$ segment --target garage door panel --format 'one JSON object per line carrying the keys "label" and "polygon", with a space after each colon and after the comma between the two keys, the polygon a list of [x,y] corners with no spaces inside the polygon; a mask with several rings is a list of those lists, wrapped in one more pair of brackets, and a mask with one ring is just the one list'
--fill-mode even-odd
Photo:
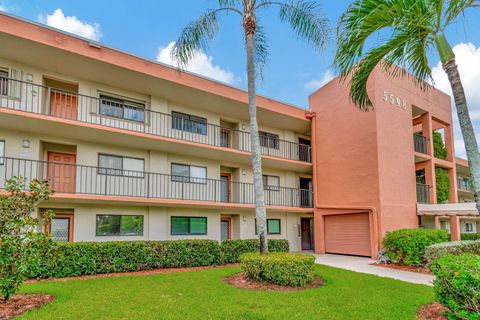
{"label": "garage door panel", "polygon": [[366,256],[370,256],[371,252],[370,240],[369,213],[359,213],[357,214],[348,214],[325,216],[325,235],[326,253],[332,253],[345,254]]}

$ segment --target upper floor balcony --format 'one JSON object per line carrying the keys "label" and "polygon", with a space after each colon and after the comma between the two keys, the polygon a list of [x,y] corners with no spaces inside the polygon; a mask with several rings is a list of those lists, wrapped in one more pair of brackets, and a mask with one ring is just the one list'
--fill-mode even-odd
{"label": "upper floor balcony", "polygon": [[425,204],[429,204],[430,202],[430,192],[431,186],[429,185],[424,184],[420,183],[417,183],[416,185],[417,203]]}
{"label": "upper floor balcony", "polygon": [[457,178],[457,186],[458,190],[464,191],[473,192],[473,187],[470,180],[468,179],[461,178]]}
{"label": "upper floor balcony", "polygon": [[[102,199],[115,201],[120,198],[138,202],[139,200],[147,202],[151,199],[163,199],[167,205],[170,200],[178,204],[196,202],[226,204],[253,205],[255,201],[253,184],[219,179],[198,178],[139,171],[81,165],[4,157],[0,157],[0,189],[5,189],[5,181],[13,177],[24,177],[28,182],[34,179],[47,179],[52,189],[58,194],[62,194],[68,199],[69,195],[82,196],[98,196]],[[266,206],[276,207],[313,208],[313,194],[311,189],[306,189],[266,185],[264,185]]]}
{"label": "upper floor balcony", "polygon": [[[244,131],[209,123],[205,119],[174,112],[170,114],[150,110],[148,104],[142,105],[134,102],[107,96],[94,97],[57,89],[52,87],[12,79],[0,76],[0,108],[3,108],[46,116],[53,118],[58,118],[129,131],[191,142],[228,149],[238,150],[246,152],[251,152],[251,136],[249,132]],[[283,159],[293,160],[305,163],[311,163],[311,146],[304,144],[283,140],[274,135],[260,134],[260,142],[262,155]]]}
{"label": "upper floor balcony", "polygon": [[428,153],[427,148],[427,141],[428,141],[427,137],[417,133],[415,133],[413,134],[414,144],[414,150],[419,153],[426,154]]}

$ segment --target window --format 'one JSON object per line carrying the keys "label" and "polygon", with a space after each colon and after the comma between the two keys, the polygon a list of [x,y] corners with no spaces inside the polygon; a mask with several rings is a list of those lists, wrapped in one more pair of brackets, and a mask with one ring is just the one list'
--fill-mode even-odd
{"label": "window", "polygon": [[103,95],[100,95],[100,114],[102,115],[139,122],[144,122],[145,118],[145,104],[117,98],[115,98]]}
{"label": "window", "polygon": [[468,222],[466,223],[465,224],[465,231],[468,232],[473,232],[473,223]]}
{"label": "window", "polygon": [[263,147],[268,148],[279,149],[279,135],[260,131],[259,134],[260,142],[260,146]]}
{"label": "window", "polygon": [[5,142],[4,140],[0,140],[0,165],[4,165],[5,161]]}
{"label": "window", "polygon": [[[267,234],[281,234],[281,220],[279,219],[267,219]],[[258,230],[256,218],[255,220],[255,234],[258,234]]]}
{"label": "window", "polygon": [[266,175],[264,175],[262,176],[263,180],[264,190],[279,191],[280,189],[280,177],[276,176]]}
{"label": "window", "polygon": [[171,217],[171,235],[202,235],[207,234],[207,217],[180,217]]}
{"label": "window", "polygon": [[172,128],[178,130],[194,133],[205,135],[207,134],[207,119],[199,117],[178,112],[172,112]]}
{"label": "window", "polygon": [[206,184],[207,175],[207,171],[206,167],[201,167],[197,166],[172,163],[171,166],[172,181],[181,182],[199,183]]}
{"label": "window", "polygon": [[143,215],[96,215],[96,236],[143,236],[143,227],[144,219]]}
{"label": "window", "polygon": [[131,177],[135,177],[144,178],[144,160],[142,159],[133,158],[111,155],[99,154],[99,158],[98,162],[100,167],[98,171],[99,174],[108,175],[126,176]]}
{"label": "window", "polygon": [[0,95],[8,95],[8,71],[4,69],[0,69]]}

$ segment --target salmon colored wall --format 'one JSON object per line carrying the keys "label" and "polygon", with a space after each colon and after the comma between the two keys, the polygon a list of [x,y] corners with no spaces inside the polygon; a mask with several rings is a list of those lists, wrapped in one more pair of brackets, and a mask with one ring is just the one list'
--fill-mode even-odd
{"label": "salmon colored wall", "polygon": [[[322,253],[324,242],[323,217],[336,211],[365,212],[365,208],[370,208],[371,213],[371,227],[372,239],[376,239],[372,244],[372,257],[380,246],[382,238],[387,231],[403,228],[413,228],[418,226],[416,211],[416,191],[414,147],[412,134],[414,125],[412,107],[416,106],[445,123],[451,124],[450,98],[445,94],[433,89],[422,91],[410,79],[391,78],[377,69],[372,75],[368,84],[368,91],[375,109],[368,112],[362,112],[350,101],[348,81],[341,82],[336,78],[310,96],[310,108],[317,115],[314,119],[316,127],[314,146],[317,158],[314,170],[316,185],[315,232],[317,252]],[[390,94],[394,94],[394,103],[400,98],[400,107],[390,103]],[[384,91],[388,96],[388,101],[384,101]],[[404,99],[406,103],[403,108]]]}

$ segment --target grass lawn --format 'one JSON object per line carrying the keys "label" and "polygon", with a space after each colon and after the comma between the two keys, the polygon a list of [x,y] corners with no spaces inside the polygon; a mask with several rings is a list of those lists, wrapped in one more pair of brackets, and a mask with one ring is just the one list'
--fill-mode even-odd
{"label": "grass lawn", "polygon": [[26,284],[22,289],[22,293],[50,293],[56,295],[56,300],[38,310],[29,311],[18,319],[211,319],[398,319],[416,319],[415,314],[419,306],[433,302],[434,298],[432,288],[324,266],[316,266],[316,272],[323,277],[325,283],[324,287],[296,292],[270,292],[250,291],[231,287],[223,282],[224,277],[240,271],[240,267],[228,267],[188,272],[161,274],[145,276],[130,276],[61,282]]}

